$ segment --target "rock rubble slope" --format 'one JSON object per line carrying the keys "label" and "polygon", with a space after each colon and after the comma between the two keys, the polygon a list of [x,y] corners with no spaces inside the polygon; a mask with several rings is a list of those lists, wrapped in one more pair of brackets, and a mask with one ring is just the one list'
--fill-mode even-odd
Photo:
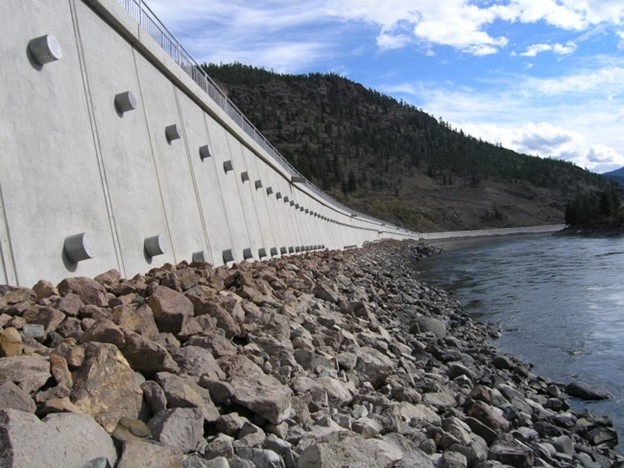
{"label": "rock rubble slope", "polygon": [[67,278],[56,286],[41,280],[31,289],[0,286],[0,467],[48,466],[79,467],[359,467],[450,467],[551,466],[608,467],[620,462],[613,450],[618,440],[610,419],[570,409],[561,386],[532,374],[529,366],[499,352],[487,342],[493,331],[471,320],[449,294],[416,281],[414,263],[434,249],[414,242],[387,241],[344,252],[331,251],[217,268],[204,264],[167,265],[127,280],[112,270],[94,278]]}

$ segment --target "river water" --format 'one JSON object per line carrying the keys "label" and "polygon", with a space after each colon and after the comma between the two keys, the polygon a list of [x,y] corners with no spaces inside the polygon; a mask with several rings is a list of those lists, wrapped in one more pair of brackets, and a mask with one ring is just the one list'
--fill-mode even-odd
{"label": "river water", "polygon": [[594,238],[556,237],[544,235],[491,240],[442,246],[446,252],[422,261],[418,267],[422,280],[453,291],[467,311],[476,319],[497,324],[503,335],[493,343],[500,349],[533,365],[533,372],[564,384],[574,379],[583,380],[608,390],[615,396],[612,400],[597,402],[570,401],[576,407],[586,406],[596,415],[608,415],[615,421],[621,443],[618,449],[621,453],[624,438],[624,238]]}

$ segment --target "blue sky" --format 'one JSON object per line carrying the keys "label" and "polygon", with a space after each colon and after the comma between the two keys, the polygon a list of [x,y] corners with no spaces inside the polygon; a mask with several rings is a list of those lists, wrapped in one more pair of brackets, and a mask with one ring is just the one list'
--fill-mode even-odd
{"label": "blue sky", "polygon": [[624,0],[214,0],[147,0],[148,5],[198,62],[230,63],[236,61],[283,73],[333,72],[394,97],[408,102],[470,134],[524,153],[567,160],[596,172],[604,172],[624,166]]}

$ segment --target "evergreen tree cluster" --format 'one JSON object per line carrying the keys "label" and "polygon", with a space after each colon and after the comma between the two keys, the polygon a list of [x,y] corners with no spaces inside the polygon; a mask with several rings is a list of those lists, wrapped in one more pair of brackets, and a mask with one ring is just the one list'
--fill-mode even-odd
{"label": "evergreen tree cluster", "polygon": [[619,195],[614,189],[591,193],[584,193],[579,195],[571,202],[567,204],[565,212],[565,223],[573,227],[585,227],[604,226],[611,227],[624,226],[624,213],[621,213],[621,201]]}

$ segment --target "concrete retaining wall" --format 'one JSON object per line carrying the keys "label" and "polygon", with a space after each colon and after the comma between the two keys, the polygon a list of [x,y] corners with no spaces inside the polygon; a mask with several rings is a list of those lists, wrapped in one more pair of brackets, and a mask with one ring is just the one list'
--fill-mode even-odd
{"label": "concrete retaining wall", "polygon": [[[415,237],[414,233],[383,225],[380,221],[354,214],[307,184],[292,183],[293,170],[282,160],[267,152],[218,105],[115,0],[4,0],[0,28],[0,54],[2,58],[0,104],[4,114],[0,134],[0,283],[30,286],[42,277],[54,281],[72,274],[91,276],[115,267],[128,277],[167,262],[202,260],[218,265],[230,261],[254,260],[323,248],[344,248],[379,239]],[[48,59],[32,39],[52,34],[57,41],[48,38]]]}

